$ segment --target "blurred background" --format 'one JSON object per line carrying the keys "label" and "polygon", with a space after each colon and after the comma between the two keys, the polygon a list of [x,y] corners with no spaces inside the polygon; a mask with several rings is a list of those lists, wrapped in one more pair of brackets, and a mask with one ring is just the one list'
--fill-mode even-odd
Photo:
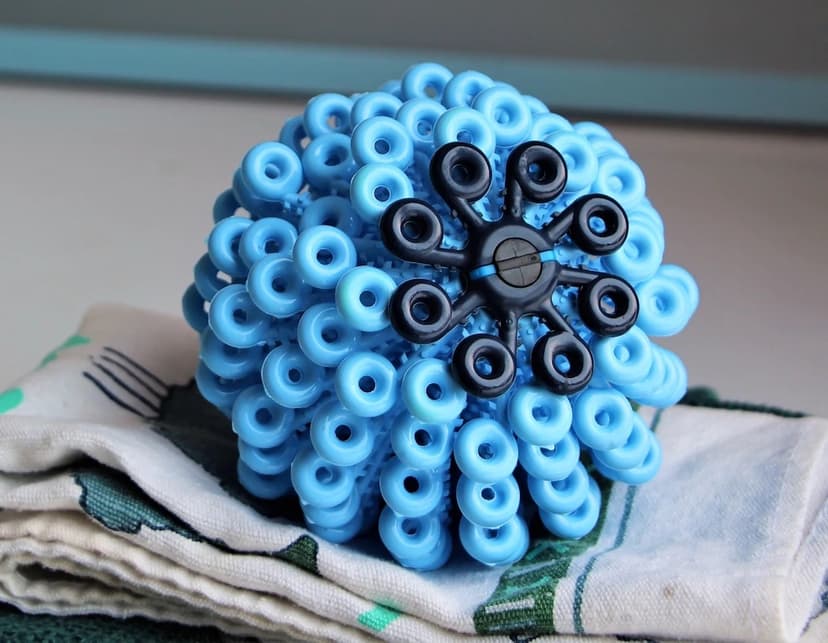
{"label": "blurred background", "polygon": [[376,1],[287,3],[261,0],[149,0],[139,3],[33,1],[0,3],[0,267],[4,275],[0,351],[0,391],[74,331],[86,307],[96,301],[118,301],[179,315],[180,297],[210,229],[212,201],[226,187],[246,150],[259,141],[276,137],[285,118],[301,112],[307,97],[320,91],[361,92],[399,75],[414,62],[431,59],[458,71],[472,67],[538,96],[570,120],[595,119],[610,128],[646,173],[649,198],[665,219],[667,242],[665,261],[687,266],[702,287],[701,306],[684,333],[662,342],[684,358],[693,385],[710,385],[726,398],[777,405],[827,415],[828,311],[828,4],[823,0],[662,2],[654,0],[564,2],[528,0],[518,3],[421,0],[414,4]]}

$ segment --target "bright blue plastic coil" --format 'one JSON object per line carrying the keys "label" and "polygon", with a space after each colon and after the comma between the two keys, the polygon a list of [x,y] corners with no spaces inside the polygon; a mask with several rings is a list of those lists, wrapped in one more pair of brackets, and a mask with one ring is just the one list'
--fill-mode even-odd
{"label": "bright blue plastic coil", "polygon": [[332,93],[325,93],[313,97],[308,103],[304,111],[303,118],[304,129],[310,138],[315,139],[325,134],[334,133],[346,133],[350,131],[350,114],[352,107],[352,100],[344,95]]}
{"label": "bright blue plastic coil", "polygon": [[208,326],[209,321],[207,313],[204,306],[206,302],[199,292],[194,282],[186,289],[182,298],[182,308],[183,316],[188,325],[198,333],[203,332]]}
{"label": "bright blue plastic coil", "polygon": [[534,140],[547,141],[548,137],[561,132],[572,132],[573,128],[572,124],[562,116],[552,113],[543,113],[535,116],[529,139]]}
{"label": "bright blue plastic coil", "polygon": [[617,141],[613,139],[598,139],[590,142],[594,153],[600,159],[607,157],[616,157],[629,158],[629,154],[625,148]]}
{"label": "bright blue plastic coil", "polygon": [[243,390],[255,383],[255,379],[251,377],[244,378],[239,380],[231,380],[220,378],[209,370],[205,364],[200,361],[196,371],[195,378],[199,391],[204,399],[220,409],[225,415],[229,416],[235,401]]}
{"label": "bright blue plastic coil", "polygon": [[516,515],[509,521],[496,529],[489,529],[475,525],[465,518],[461,518],[459,528],[459,536],[464,549],[475,559],[488,566],[497,566],[511,564],[521,559],[528,549],[529,541],[528,527],[520,516]]}
{"label": "bright blue plastic coil", "polygon": [[478,526],[492,529],[500,527],[510,520],[516,514],[520,504],[520,490],[514,476],[509,476],[493,483],[484,483],[476,482],[461,474],[457,484],[456,493],[457,504],[462,513],[469,521]]}
{"label": "bright blue plastic coil", "polygon": [[546,136],[544,140],[558,150],[566,162],[567,174],[567,180],[565,192],[570,193],[579,192],[589,187],[595,180],[598,173],[599,163],[588,141],[582,136],[575,132],[565,131],[559,131]]}
{"label": "bright blue plastic coil", "polygon": [[430,153],[434,148],[433,132],[436,122],[445,111],[445,107],[430,99],[422,98],[405,102],[394,117],[402,125],[416,150]]}
{"label": "bright blue plastic coil", "polygon": [[474,100],[472,107],[486,117],[495,135],[496,145],[500,147],[511,147],[524,140],[533,124],[532,114],[519,93],[515,90],[496,85],[480,92]]}
{"label": "bright blue plastic coil", "polygon": [[409,467],[396,458],[391,458],[383,468],[379,481],[381,493],[386,503],[396,514],[406,517],[419,517],[427,515],[436,510],[446,496],[447,490],[443,479],[444,475],[443,471],[437,470],[428,471],[423,469]]}
{"label": "bright blue plastic coil", "polygon": [[535,478],[531,476],[527,477],[526,485],[531,497],[539,509],[550,513],[565,514],[575,511],[578,507],[582,506],[587,497],[589,489],[589,477],[583,465],[579,461],[573,470],[566,478],[559,480],[546,480]]}
{"label": "bright blue plastic coil", "polygon": [[488,76],[480,72],[470,70],[459,73],[449,80],[444,89],[442,99],[443,105],[448,108],[457,107],[470,107],[478,95],[485,90],[495,85],[494,81]]}
{"label": "bright blue plastic coil", "polygon": [[209,309],[209,325],[216,337],[223,343],[236,348],[249,348],[265,341],[270,327],[268,318],[254,303],[244,286],[240,284],[233,284],[225,287],[214,296]]}
{"label": "bright blue plastic coil", "polygon": [[443,113],[435,123],[434,132],[434,143],[437,148],[449,143],[460,141],[472,144],[482,151],[490,159],[494,153],[496,144],[496,138],[493,130],[486,118],[479,112],[474,109],[466,107],[454,107]]}
{"label": "bright blue plastic coil", "polygon": [[388,327],[390,323],[386,311],[389,299],[396,288],[396,283],[388,274],[374,267],[360,266],[348,272],[342,277],[337,285],[335,293],[336,306],[339,313],[346,322],[358,330],[365,332],[375,332]]}
{"label": "bright blue plastic coil", "polygon": [[302,164],[305,176],[309,184],[316,189],[324,192],[337,191],[347,191],[348,185],[357,167],[351,152],[350,139],[347,135],[338,133],[330,133],[321,135],[310,142],[302,156]]}
{"label": "bright blue plastic coil", "polygon": [[346,233],[334,227],[321,225],[304,230],[298,237],[293,249],[293,257],[298,275],[306,284],[319,289],[333,289],[343,274],[356,265],[357,253],[353,243]]}
{"label": "bright blue plastic coil", "polygon": [[210,258],[209,254],[204,254],[196,263],[194,267],[194,279],[195,286],[202,298],[206,301],[211,301],[215,294],[229,283],[218,276],[219,271]]}
{"label": "bright blue plastic coil", "polygon": [[657,390],[664,385],[666,374],[665,362],[661,353],[656,345],[651,344],[652,350],[652,360],[650,368],[646,375],[643,379],[624,384],[617,384],[618,390],[627,397],[638,402],[648,404],[643,398],[652,396],[652,392]]}
{"label": "bright blue plastic coil", "polygon": [[398,79],[392,79],[382,84],[378,89],[378,91],[387,93],[398,98],[401,98],[401,81]]}
{"label": "bright blue plastic coil", "polygon": [[518,449],[513,435],[494,420],[485,418],[475,418],[462,425],[455,437],[454,450],[455,461],[462,473],[477,482],[492,483],[511,475],[518,461]]}
{"label": "bright blue plastic coil", "polygon": [[264,475],[276,475],[288,470],[299,446],[299,441],[295,434],[278,445],[264,449],[251,446],[239,439],[238,444],[239,458],[254,472]]}
{"label": "bright blue plastic coil", "polygon": [[634,412],[626,398],[620,393],[612,389],[596,389],[590,388],[585,390],[578,396],[573,405],[573,429],[581,442],[594,449],[605,450],[616,448],[624,445],[632,432]]}
{"label": "bright blue plastic coil", "polygon": [[453,75],[450,70],[441,65],[434,63],[421,63],[411,67],[406,71],[401,80],[401,93],[403,101],[415,98],[430,98],[439,102],[446,85]]}
{"label": "bright blue plastic coil", "polygon": [[382,92],[369,92],[359,96],[354,102],[351,111],[351,122],[354,127],[353,135],[355,136],[359,125],[365,121],[372,118],[381,116],[388,117],[394,117],[402,105],[402,101],[398,97]]}
{"label": "bright blue plastic coil", "polygon": [[299,451],[291,466],[291,479],[294,489],[302,500],[309,504],[322,508],[334,507],[346,501],[354,490],[354,472],[352,468],[339,467],[325,460],[315,452],[312,446],[308,445]]}
{"label": "bright blue plastic coil", "polygon": [[287,146],[301,158],[309,138],[304,126],[303,118],[300,114],[286,120],[280,131],[279,138],[279,142]]}
{"label": "bright blue plastic coil", "polygon": [[626,211],[637,206],[645,196],[646,184],[644,176],[638,165],[630,159],[618,157],[604,157],[599,160],[597,176],[591,188],[592,192],[598,192],[611,197],[618,201]]}
{"label": "bright blue plastic coil", "polygon": [[235,278],[244,278],[247,274],[248,268],[239,254],[239,246],[243,233],[254,223],[249,219],[238,217],[230,217],[219,222],[210,233],[207,243],[209,256],[215,267]]}
{"label": "bright blue plastic coil", "polygon": [[645,198],[643,201],[633,208],[627,210],[627,214],[630,225],[645,225],[655,230],[660,237],[664,238],[664,224],[661,216]]}
{"label": "bright blue plastic coil", "polygon": [[240,166],[241,178],[254,197],[267,201],[277,201],[300,190],[304,182],[302,164],[298,156],[290,147],[278,142],[263,142],[253,147],[245,156]]}
{"label": "bright blue plastic coil", "polygon": [[634,327],[622,335],[613,337],[594,336],[590,344],[596,368],[608,381],[624,385],[640,381],[647,376],[651,368],[653,357],[652,343],[644,332],[639,327]]}
{"label": "bright blue plastic coil", "polygon": [[695,280],[687,270],[677,265],[670,264],[660,266],[657,274],[661,277],[679,284],[686,298],[686,304],[692,314],[698,307],[700,295],[698,286]]}
{"label": "bright blue plastic coil", "polygon": [[640,466],[644,461],[650,449],[649,430],[640,416],[635,413],[633,424],[633,429],[626,443],[620,447],[614,449],[602,451],[593,451],[593,459],[600,461],[605,467],[616,469],[630,469]]}
{"label": "bright blue plastic coil", "polygon": [[416,418],[425,423],[434,424],[453,422],[459,417],[467,402],[467,392],[453,379],[448,364],[443,360],[432,358],[418,359],[409,367],[403,376],[401,386],[401,396],[409,412]]}
{"label": "bright blue plastic coil", "polygon": [[397,399],[396,370],[389,360],[381,355],[366,350],[349,354],[338,366],[334,378],[334,385],[339,400],[346,409],[361,417],[377,417],[389,411],[394,405]]}
{"label": "bright blue plastic coil", "polygon": [[451,536],[439,519],[435,514],[415,518],[399,516],[389,507],[385,507],[380,515],[378,528],[381,539],[388,550],[401,564],[418,571],[429,571],[443,566],[451,553]]}
{"label": "bright blue plastic coil", "polygon": [[363,514],[357,514],[347,523],[341,527],[329,528],[323,527],[309,520],[306,520],[308,528],[312,533],[329,542],[336,543],[344,543],[349,541],[356,537],[363,528]]}
{"label": "bright blue plastic coil", "polygon": [[288,408],[301,408],[314,404],[326,389],[326,380],[323,369],[309,360],[295,344],[283,344],[270,352],[265,359],[261,371],[263,385],[266,392],[277,403]]}
{"label": "bright blue plastic coil", "polygon": [[276,256],[268,256],[255,263],[250,271],[246,283],[250,298],[262,313],[278,318],[289,318],[307,306],[307,299],[310,293],[310,287],[299,278],[293,259]]}
{"label": "bright blue plastic coil", "polygon": [[313,201],[307,206],[299,220],[299,230],[303,231],[318,225],[332,226],[340,229],[352,238],[357,237],[361,234],[363,225],[361,220],[346,198],[338,196],[324,196]]}
{"label": "bright blue plastic coil", "polygon": [[319,527],[330,529],[340,529],[350,523],[360,511],[361,507],[361,497],[355,490],[346,500],[336,506],[323,508],[300,501],[300,505],[307,521]]}
{"label": "bright blue plastic coil", "polygon": [[614,138],[609,130],[597,123],[589,121],[583,121],[574,125],[574,128],[577,133],[585,138],[591,143],[603,140],[614,140]]}
{"label": "bright blue plastic coil", "polygon": [[271,476],[257,473],[248,467],[244,462],[239,459],[236,468],[238,479],[243,488],[255,497],[267,500],[273,500],[282,497],[292,491],[290,477],[287,471],[280,474]]}
{"label": "bright blue plastic coil", "polygon": [[570,429],[572,422],[572,411],[570,402],[566,396],[556,395],[544,387],[524,385],[518,388],[509,402],[508,409],[509,424],[516,436],[530,444],[545,445],[555,444],[561,440]]}
{"label": "bright blue plastic coil", "polygon": [[222,343],[208,327],[202,334],[201,341],[200,358],[214,374],[220,377],[228,379],[240,379],[258,372],[264,358],[264,354],[261,348],[257,346],[239,349]]}
{"label": "bright blue plastic coil", "polygon": [[681,331],[689,320],[692,312],[684,290],[681,284],[658,274],[656,276],[638,285],[639,313],[637,324],[643,331],[652,336],[671,336]]}
{"label": "bright blue plastic coil", "polygon": [[302,314],[297,327],[297,341],[300,347],[307,357],[315,363],[325,367],[335,367],[348,355],[357,349],[360,342],[360,332],[345,322],[334,304],[328,303],[321,303],[310,307]]}
{"label": "bright blue plastic coil", "polygon": [[619,250],[606,257],[602,258],[602,262],[610,272],[614,272],[634,285],[651,278],[655,275],[663,259],[664,247],[663,237],[650,227],[637,225],[633,222],[630,226],[627,239]]}
{"label": "bright blue plastic coil", "polygon": [[372,452],[374,445],[374,429],[368,420],[358,416],[344,408],[337,401],[331,400],[319,407],[312,417],[309,434],[311,442],[319,455],[334,464],[345,467],[352,466],[364,461]]}
{"label": "bright blue plastic coil", "polygon": [[252,447],[266,449],[274,447],[284,442],[296,432],[295,414],[293,410],[275,403],[265,392],[261,384],[257,383],[247,388],[236,398],[232,411],[232,428],[241,440]]}
{"label": "bright blue plastic coil", "polygon": [[240,206],[237,200],[232,189],[228,189],[219,194],[214,202],[213,209],[213,220],[215,224],[226,218],[232,217]]}
{"label": "bright blue plastic coil", "polygon": [[360,165],[365,165],[373,163],[386,164],[405,170],[413,161],[414,145],[411,138],[403,125],[389,116],[375,116],[360,123],[354,130],[351,140],[351,148],[354,159]]}
{"label": "bright blue plastic coil", "polygon": [[590,533],[597,523],[600,513],[601,497],[600,490],[596,482],[590,476],[588,492],[584,501],[576,510],[566,514],[552,513],[543,510],[539,510],[540,519],[549,531],[560,538],[571,539],[579,539]]}
{"label": "bright blue plastic coil", "polygon": [[660,467],[662,459],[662,452],[657,438],[652,432],[648,432],[649,444],[649,450],[642,464],[636,467],[625,469],[616,469],[605,466],[601,460],[595,459],[594,463],[598,472],[606,478],[631,485],[639,485],[648,482],[654,478]]}
{"label": "bright blue plastic coil", "polygon": [[435,469],[448,462],[453,448],[454,431],[448,424],[431,424],[425,423],[403,412],[397,418],[391,428],[391,439],[394,452],[401,461],[409,466],[418,467],[425,469]]}
{"label": "bright blue plastic coil", "polygon": [[550,112],[549,107],[537,97],[530,95],[523,95],[523,99],[530,111],[533,117]]}
{"label": "bright blue plastic coil", "polygon": [[537,478],[547,480],[560,480],[569,476],[578,463],[580,452],[579,442],[571,431],[565,434],[563,438],[553,445],[543,446],[527,443],[518,439],[519,461],[524,470],[530,475]]}
{"label": "bright blue plastic coil", "polygon": [[297,238],[296,228],[286,220],[274,217],[257,220],[245,230],[241,237],[239,244],[239,254],[246,265],[250,268],[258,261],[266,256],[290,257]]}
{"label": "bright blue plastic coil", "polygon": [[390,204],[400,199],[414,197],[413,187],[410,180],[400,168],[389,165],[377,163],[371,163],[360,168],[354,175],[350,184],[350,197],[354,208],[365,223],[375,224]]}

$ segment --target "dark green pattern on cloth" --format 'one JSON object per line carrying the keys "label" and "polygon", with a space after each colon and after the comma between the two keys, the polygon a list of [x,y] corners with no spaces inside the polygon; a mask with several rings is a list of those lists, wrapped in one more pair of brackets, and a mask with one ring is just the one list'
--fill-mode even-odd
{"label": "dark green pattern on cloth", "polygon": [[713,389],[706,387],[696,387],[689,390],[678,404],[682,405],[730,410],[763,413],[788,418],[799,418],[804,417],[808,414],[798,411],[794,411],[774,406],[744,402],[721,400]]}

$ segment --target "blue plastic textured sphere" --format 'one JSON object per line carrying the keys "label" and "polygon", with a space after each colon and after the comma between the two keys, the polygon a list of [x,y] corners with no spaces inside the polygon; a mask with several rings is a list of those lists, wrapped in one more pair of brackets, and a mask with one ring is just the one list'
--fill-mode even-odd
{"label": "blue plastic textured sphere", "polygon": [[[238,480],[253,495],[267,500],[296,493],[309,529],[332,542],[346,542],[360,534],[375,533],[400,564],[420,570],[437,569],[459,548],[486,565],[508,564],[521,558],[529,545],[528,521],[536,519],[557,538],[581,538],[595,528],[602,500],[595,476],[642,485],[656,474],[662,457],[657,439],[634,410],[637,404],[665,407],[676,403],[686,391],[687,375],[680,358],[649,340],[681,331],[698,305],[698,288],[687,270],[662,263],[665,233],[660,216],[647,199],[643,173],[606,129],[592,122],[573,123],[549,111],[539,100],[473,70],[455,74],[437,64],[425,62],[373,92],[351,96],[324,93],[309,100],[303,114],[287,120],[277,140],[254,145],[213,208],[214,227],[183,299],[184,317],[201,336],[201,361],[195,378],[203,396],[230,417],[238,439]],[[396,233],[407,251],[388,241]],[[532,302],[519,301],[524,287]]]}

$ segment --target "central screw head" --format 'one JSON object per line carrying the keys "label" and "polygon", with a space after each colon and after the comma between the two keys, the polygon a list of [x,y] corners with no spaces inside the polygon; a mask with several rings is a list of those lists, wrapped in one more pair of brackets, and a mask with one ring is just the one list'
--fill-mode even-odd
{"label": "central screw head", "polygon": [[542,269],[541,260],[537,248],[523,238],[508,238],[501,242],[497,247],[494,254],[494,264],[497,275],[506,283],[511,286],[520,288],[532,285],[539,279]]}

